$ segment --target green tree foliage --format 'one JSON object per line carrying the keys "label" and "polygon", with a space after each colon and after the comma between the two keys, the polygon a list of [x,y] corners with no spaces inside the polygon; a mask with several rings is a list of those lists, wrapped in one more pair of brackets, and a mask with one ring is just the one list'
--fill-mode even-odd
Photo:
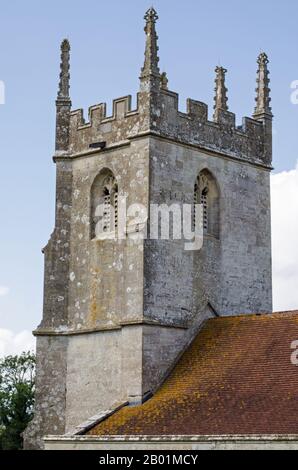
{"label": "green tree foliage", "polygon": [[30,352],[25,352],[18,356],[8,356],[0,361],[0,449],[7,450],[22,449],[22,433],[33,416],[34,395],[35,381],[35,355]]}

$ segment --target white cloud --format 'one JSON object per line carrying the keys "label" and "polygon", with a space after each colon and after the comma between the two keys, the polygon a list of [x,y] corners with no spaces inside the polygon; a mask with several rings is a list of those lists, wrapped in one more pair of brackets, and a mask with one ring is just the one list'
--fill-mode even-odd
{"label": "white cloud", "polygon": [[5,286],[0,286],[0,297],[3,296],[7,295],[9,291],[9,288]]}
{"label": "white cloud", "polygon": [[16,334],[10,330],[6,329],[0,329],[0,357],[22,353],[24,351],[30,351],[35,350],[35,339],[32,334],[32,333],[26,330]]}
{"label": "white cloud", "polygon": [[271,176],[272,225],[273,268],[273,298],[275,311],[298,309],[298,162],[296,169],[289,171],[285,171]]}

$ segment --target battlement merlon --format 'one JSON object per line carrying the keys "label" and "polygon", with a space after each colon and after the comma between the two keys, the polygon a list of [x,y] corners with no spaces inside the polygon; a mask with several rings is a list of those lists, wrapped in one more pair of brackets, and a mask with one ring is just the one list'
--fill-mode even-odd
{"label": "battlement merlon", "polygon": [[57,101],[56,154],[54,158],[70,158],[97,151],[89,149],[91,144],[105,142],[105,149],[128,142],[132,139],[143,135],[150,134],[212,152],[271,168],[272,156],[272,115],[270,105],[269,72],[267,67],[268,59],[264,53],[259,56],[258,64],[256,109],[252,118],[244,117],[241,126],[236,126],[234,113],[228,111],[225,81],[226,70],[222,67],[216,67],[215,106],[213,120],[208,120],[208,108],[206,104],[191,99],[187,99],[187,110],[185,114],[178,109],[178,94],[169,90],[166,73],[160,74],[158,63],[158,49],[155,25],[158,16],[153,8],[146,11],[145,20],[146,43],[144,64],[141,70],[140,83],[140,91],[137,96],[137,109],[131,109],[131,97],[127,96],[113,100],[113,111],[111,116],[106,116],[106,105],[102,103],[89,108],[89,119],[86,123],[81,109],[70,111],[69,84],[69,43],[64,41],[61,46],[61,68],[59,90]]}

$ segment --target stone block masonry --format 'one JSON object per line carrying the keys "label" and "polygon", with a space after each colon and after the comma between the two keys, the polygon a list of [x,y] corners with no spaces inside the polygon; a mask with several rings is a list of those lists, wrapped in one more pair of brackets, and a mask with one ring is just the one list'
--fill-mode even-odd
{"label": "stone block masonry", "polygon": [[[155,11],[152,7],[145,15],[146,45],[136,109],[132,110],[130,96],[114,99],[112,116],[107,116],[105,103],[90,107],[88,122],[84,119],[82,110],[72,110],[69,91],[70,45],[67,40],[62,41],[60,78],[56,107],[56,145],[54,159],[57,170],[55,228],[44,251],[45,258],[44,308],[42,321],[35,333],[37,340],[37,384],[35,417],[25,433],[26,448],[41,448],[43,435],[71,433],[81,423],[120,402],[139,403],[156,390],[181,353],[207,318],[245,313],[271,312],[272,307],[271,274],[270,192],[269,179],[272,157],[272,123],[267,55],[262,53],[258,59],[256,107],[253,117],[244,117],[242,126],[236,126],[234,114],[229,110],[225,81],[226,69],[216,67],[214,120],[209,120],[207,104],[191,99],[187,100],[187,113],[178,110],[178,95],[169,89],[166,74],[159,71]],[[121,193],[127,195],[127,206],[139,203],[149,210],[151,204],[193,204],[195,200],[204,205],[205,228],[203,248],[199,251],[184,251],[184,240],[155,240],[127,236],[124,240],[110,239],[104,233],[116,231],[117,223],[118,197]],[[96,206],[102,202],[104,207],[104,228],[99,238],[94,231],[97,221]],[[137,225],[130,231],[138,232]]]}

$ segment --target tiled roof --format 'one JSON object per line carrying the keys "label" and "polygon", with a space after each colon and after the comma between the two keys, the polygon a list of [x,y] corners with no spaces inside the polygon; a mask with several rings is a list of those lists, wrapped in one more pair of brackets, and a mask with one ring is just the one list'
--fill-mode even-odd
{"label": "tiled roof", "polygon": [[184,354],[169,377],[152,398],[142,405],[134,407],[125,407],[93,428],[87,434],[100,435],[183,435],[260,434],[298,434],[298,366],[291,363],[291,343],[298,339],[298,311],[256,316],[258,315],[218,318],[207,321],[205,325],[189,348]]}

